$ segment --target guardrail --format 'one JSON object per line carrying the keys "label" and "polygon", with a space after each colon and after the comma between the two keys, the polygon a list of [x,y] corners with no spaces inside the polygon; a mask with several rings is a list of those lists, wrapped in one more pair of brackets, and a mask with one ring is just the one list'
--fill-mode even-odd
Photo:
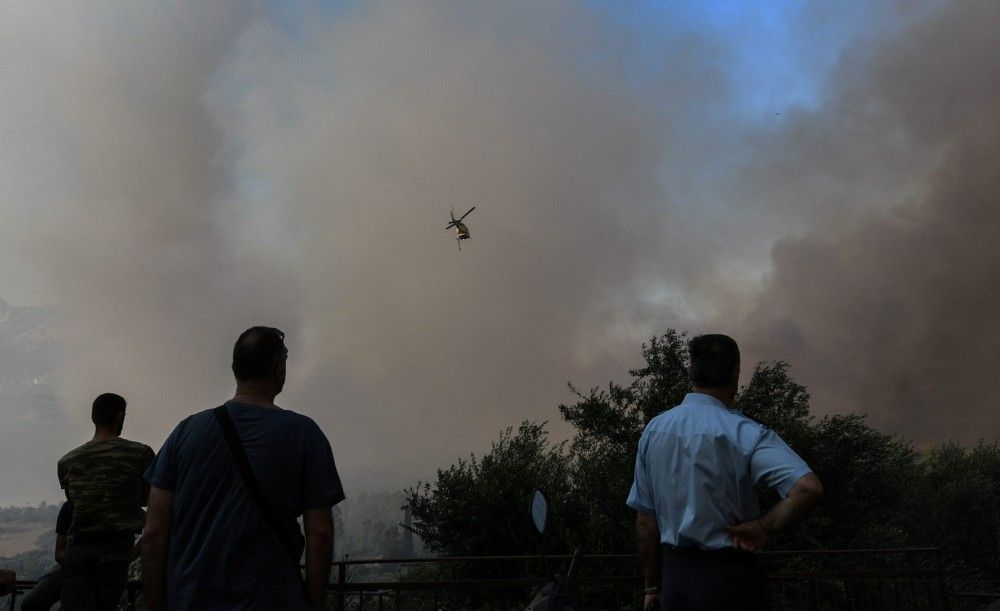
{"label": "guardrail", "polygon": [[[336,611],[420,611],[428,610],[503,611],[523,609],[532,595],[553,573],[566,569],[571,556],[487,556],[371,559],[347,559],[333,562],[335,580],[328,585],[329,603]],[[863,550],[820,550],[764,552],[760,554],[770,579],[774,609],[824,611],[828,609],[885,610],[890,609],[935,610],[972,605],[974,596],[980,606],[989,593],[951,593],[938,548],[892,548]],[[634,554],[597,554],[586,557],[578,582],[588,609],[626,611],[640,607],[642,588]],[[133,610],[141,587],[138,581],[129,581],[125,599],[128,609]],[[15,609],[15,597],[34,587],[35,581],[18,581],[18,592],[10,597],[8,609]]]}
{"label": "guardrail", "polygon": [[[523,609],[531,594],[545,581],[544,577],[566,567],[571,556],[517,556],[368,559],[336,561],[336,583],[332,584],[336,611],[426,609],[459,609],[508,610]],[[815,550],[762,552],[760,556],[768,572],[775,609],[815,610],[838,609],[908,609],[950,609],[951,604],[940,552],[936,547],[855,550]],[[590,609],[638,609],[643,594],[634,554],[598,554],[586,557],[579,580],[582,597]],[[351,579],[351,569],[380,567],[397,566],[396,580]],[[407,580],[406,567],[419,567],[423,565],[438,565],[440,574],[453,578]],[[462,579],[461,575],[507,573],[498,579]],[[522,568],[503,571],[484,567],[504,563]],[[450,571],[448,566],[465,565],[465,571]]]}

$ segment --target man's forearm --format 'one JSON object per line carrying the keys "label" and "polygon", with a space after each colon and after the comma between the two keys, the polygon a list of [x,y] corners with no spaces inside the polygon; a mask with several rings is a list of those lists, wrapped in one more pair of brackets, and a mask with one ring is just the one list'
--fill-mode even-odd
{"label": "man's forearm", "polygon": [[307,594],[311,605],[315,608],[322,608],[325,602],[327,586],[329,582],[333,552],[333,540],[332,533],[328,536],[310,536],[307,532],[306,543],[306,574]]}
{"label": "man's forearm", "polygon": [[63,561],[67,544],[67,536],[62,534],[57,534],[54,556],[56,563],[61,565]]}
{"label": "man's forearm", "polygon": [[638,512],[636,522],[636,536],[638,556],[646,587],[660,586],[662,567],[660,535],[655,516]]}
{"label": "man's forearm", "polygon": [[152,536],[148,533],[143,536],[141,548],[141,572],[143,589],[148,609],[152,611],[158,611],[165,607],[165,585],[167,550],[167,540],[161,536]]}
{"label": "man's forearm", "polygon": [[167,558],[173,518],[173,491],[152,487],[149,497],[149,508],[145,516],[145,523],[141,539],[142,579],[148,610],[157,611],[165,607],[166,595],[165,589]]}
{"label": "man's forearm", "polygon": [[793,486],[788,496],[780,501],[765,514],[760,519],[762,526],[771,533],[776,533],[784,530],[789,526],[803,518],[817,505],[822,495],[822,488],[818,478],[811,473],[803,477]]}
{"label": "man's forearm", "polygon": [[334,527],[332,511],[329,506],[306,510],[303,514],[303,522],[306,544],[306,577],[307,595],[312,609],[322,609],[324,605],[329,578],[333,553]]}

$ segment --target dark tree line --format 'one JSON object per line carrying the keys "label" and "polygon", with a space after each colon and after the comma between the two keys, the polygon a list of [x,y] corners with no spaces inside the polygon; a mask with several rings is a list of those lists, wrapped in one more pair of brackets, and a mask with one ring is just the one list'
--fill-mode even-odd
{"label": "dark tree line", "polygon": [[[487,453],[439,470],[436,479],[405,491],[414,517],[414,530],[432,552],[449,555],[563,553],[580,544],[592,553],[631,553],[634,512],[624,504],[632,481],[636,446],[646,422],[661,411],[679,403],[690,389],[686,374],[687,356],[684,335],[672,330],[643,344],[644,367],[629,371],[631,382],[581,391],[571,387],[578,400],[559,407],[560,416],[576,430],[568,443],[550,443],[543,423],[526,422],[503,431]],[[872,429],[860,413],[815,418],[810,412],[808,391],[790,377],[788,364],[779,361],[758,363],[736,399],[738,408],[776,430],[816,471],[826,488],[823,504],[810,518],[774,540],[773,549],[830,549],[941,546],[953,568],[972,578],[998,573],[1000,554],[1000,449],[996,442],[967,447],[952,442],[918,452],[907,440]],[[526,501],[536,485],[546,490],[553,506],[552,532],[542,541],[530,532]],[[778,499],[772,492],[760,490],[761,505],[764,510]]]}

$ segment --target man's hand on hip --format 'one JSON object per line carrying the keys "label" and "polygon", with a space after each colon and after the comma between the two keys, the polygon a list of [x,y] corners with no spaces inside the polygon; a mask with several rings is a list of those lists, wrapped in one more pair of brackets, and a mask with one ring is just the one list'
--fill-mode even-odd
{"label": "man's hand on hip", "polygon": [[811,472],[802,476],[793,486],[786,497],[780,501],[761,517],[734,525],[727,525],[726,529],[733,539],[734,547],[747,551],[756,551],[760,549],[772,539],[775,533],[780,532],[807,515],[819,501],[823,493],[823,487],[816,475]]}
{"label": "man's hand on hip", "polygon": [[726,530],[731,535],[734,547],[744,551],[757,551],[763,548],[773,537],[773,533],[765,527],[761,519],[760,518],[749,520],[733,525],[727,525]]}

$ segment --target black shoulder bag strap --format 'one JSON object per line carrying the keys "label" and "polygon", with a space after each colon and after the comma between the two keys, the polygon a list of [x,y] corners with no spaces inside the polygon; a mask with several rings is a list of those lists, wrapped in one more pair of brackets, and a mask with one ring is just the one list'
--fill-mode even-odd
{"label": "black shoulder bag strap", "polygon": [[232,457],[238,468],[245,486],[252,500],[284,549],[291,561],[296,577],[305,592],[305,586],[300,568],[300,559],[297,548],[288,526],[276,512],[265,497],[258,480],[253,472],[241,440],[239,437],[232,419],[225,405],[221,405],[213,410],[215,417],[221,428]]}

